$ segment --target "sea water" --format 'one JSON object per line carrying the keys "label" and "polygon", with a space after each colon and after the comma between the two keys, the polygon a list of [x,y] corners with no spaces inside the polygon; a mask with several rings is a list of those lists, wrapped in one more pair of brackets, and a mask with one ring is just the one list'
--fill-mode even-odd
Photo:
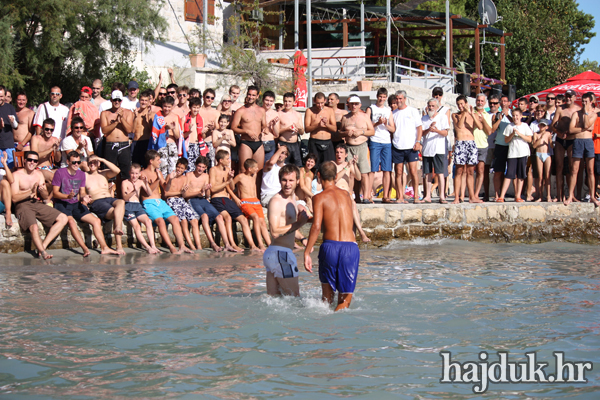
{"label": "sea water", "polygon": [[[351,397],[374,399],[541,398],[600,399],[600,281],[600,254],[598,247],[553,242],[539,245],[485,244],[446,240],[395,242],[383,249],[362,251],[357,289],[349,310],[336,313],[321,301],[318,274],[307,274],[302,267],[302,252],[298,252],[302,298],[271,298],[265,295],[265,272],[260,255],[199,254],[188,256],[129,254],[123,258],[94,256],[84,263],[79,255],[57,255],[51,265],[29,258],[1,257],[0,262],[0,397],[20,399],[163,398],[285,398],[311,399]],[[491,384],[486,394],[473,394],[473,383],[442,383],[442,351],[450,351],[454,361],[477,361],[480,352],[507,351],[511,360],[524,361],[526,352],[535,352],[538,360],[553,363],[553,352],[562,350],[569,361],[591,361],[595,367],[586,374],[587,383],[550,383]]]}

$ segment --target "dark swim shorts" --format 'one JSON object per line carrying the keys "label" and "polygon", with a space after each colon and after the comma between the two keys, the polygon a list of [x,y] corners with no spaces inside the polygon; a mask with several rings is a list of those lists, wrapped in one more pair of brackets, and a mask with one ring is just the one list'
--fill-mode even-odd
{"label": "dark swim shorts", "polygon": [[228,212],[232,219],[236,219],[242,215],[242,211],[232,200],[227,197],[213,197],[211,200],[211,205],[213,205],[216,210],[220,213],[224,211]]}
{"label": "dark swim shorts", "polygon": [[321,283],[330,285],[335,291],[345,294],[353,293],[355,288],[360,257],[360,252],[357,243],[353,242],[342,242],[325,240],[320,247],[318,258],[319,262],[319,278]]}
{"label": "dark swim shorts", "polygon": [[101,198],[103,199],[98,199],[90,203],[89,209],[95,214],[102,220],[106,221],[106,215],[113,207],[113,203],[118,199],[112,198]]}

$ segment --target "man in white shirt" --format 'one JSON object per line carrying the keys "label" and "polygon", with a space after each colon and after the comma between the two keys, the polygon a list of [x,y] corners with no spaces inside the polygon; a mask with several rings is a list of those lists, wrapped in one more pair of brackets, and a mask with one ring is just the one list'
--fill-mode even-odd
{"label": "man in white shirt", "polygon": [[80,169],[87,173],[88,170],[87,161],[90,156],[93,155],[93,148],[89,136],[83,134],[86,130],[84,121],[79,117],[74,117],[71,122],[71,134],[62,140],[60,149],[62,153],[62,157],[61,168],[65,168],[68,167],[68,154],[73,151],[75,151],[80,154],[81,159]]}
{"label": "man in white shirt", "polygon": [[423,159],[423,171],[426,181],[424,185],[425,193],[423,201],[429,203],[431,202],[431,190],[434,172],[438,177],[438,185],[440,197],[440,204],[446,204],[445,195],[445,174],[447,174],[447,152],[446,139],[449,128],[447,114],[438,112],[440,108],[438,99],[432,98],[427,102],[427,114],[422,117],[423,127],[423,147],[422,151]]}
{"label": "man in white shirt", "polygon": [[418,190],[419,182],[417,174],[417,169],[418,153],[422,148],[421,142],[422,134],[422,125],[420,113],[416,108],[410,107],[406,104],[407,99],[407,95],[406,91],[401,90],[396,93],[396,101],[399,108],[392,113],[395,129],[392,140],[392,161],[395,165],[396,190],[399,203],[407,204],[409,202],[404,200],[404,192],[405,182],[403,182],[403,166],[407,162],[410,176],[413,183],[414,195],[414,204],[423,203],[418,199],[419,195]]}
{"label": "man in white shirt", "polygon": [[49,118],[53,119],[55,122],[55,128],[52,136],[63,139],[65,136],[67,125],[67,119],[69,112],[69,108],[59,103],[62,96],[61,89],[57,86],[53,86],[50,91],[50,100],[40,105],[34,118],[33,126],[35,127],[35,131],[37,135],[41,135],[42,129],[43,121]]}
{"label": "man in white shirt", "polygon": [[123,99],[121,107],[129,110],[134,111],[141,106],[137,98],[139,91],[139,86],[137,82],[132,80],[128,84],[127,91],[128,89],[128,95]]}

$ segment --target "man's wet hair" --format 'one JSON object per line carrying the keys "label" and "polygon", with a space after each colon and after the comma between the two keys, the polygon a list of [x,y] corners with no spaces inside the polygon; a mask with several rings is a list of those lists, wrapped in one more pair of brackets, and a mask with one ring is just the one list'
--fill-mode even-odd
{"label": "man's wet hair", "polygon": [[67,158],[69,161],[73,158],[81,158],[81,154],[74,150],[72,150],[67,154]]}
{"label": "man's wet hair", "polygon": [[195,161],[195,165],[204,164],[208,170],[209,166],[210,168],[210,162],[207,156],[199,156]]}
{"label": "man's wet hair", "polygon": [[339,148],[345,149],[343,150],[347,153],[348,153],[348,149],[347,145],[343,143],[340,143],[335,146],[335,150],[336,150]]}
{"label": "man's wet hair", "polygon": [[231,155],[230,154],[230,153],[225,150],[218,150],[215,155],[215,161],[217,162],[224,158]]}
{"label": "man's wet hair", "polygon": [[[36,152],[31,150],[29,151],[24,152],[24,158],[27,159],[30,155],[34,155],[38,157],[38,161],[39,159],[39,154]],[[0,90],[2,90],[1,88]]]}
{"label": "man's wet hair", "polygon": [[202,99],[198,97],[191,97],[189,100],[189,106],[190,108],[193,106],[201,106],[202,104]]}
{"label": "man's wet hair", "polygon": [[456,100],[456,104],[457,103],[462,100],[463,101],[468,104],[468,101],[467,96],[463,95],[459,95]]}
{"label": "man's wet hair", "polygon": [[300,171],[298,167],[294,164],[286,164],[280,169],[279,174],[279,181],[283,180],[283,176],[292,173],[296,173],[296,179],[299,179],[300,175]]}
{"label": "man's wet hair", "polygon": [[175,100],[174,99],[172,96],[166,96],[162,101],[162,105],[164,106],[166,104],[174,105]]}
{"label": "man's wet hair", "polygon": [[148,164],[157,157],[160,157],[160,153],[158,153],[158,151],[151,149],[146,152],[145,157],[146,164]]}
{"label": "man's wet hair", "polygon": [[208,88],[204,90],[202,97],[205,97],[207,93],[208,95],[209,93],[211,94],[215,97],[216,97],[216,93],[214,89],[210,88]]}
{"label": "man's wet hair", "polygon": [[257,95],[260,91],[258,87],[254,85],[249,85],[247,89],[247,93],[251,91],[256,91],[257,93]]}
{"label": "man's wet hair", "polygon": [[73,128],[75,124],[77,124],[79,123],[84,125],[85,128],[85,124],[84,121],[81,117],[77,116],[75,117],[73,117],[71,123],[71,128]]}
{"label": "man's wet hair", "polygon": [[314,96],[314,99],[315,101],[319,99],[326,99],[325,94],[321,92],[317,92]]}
{"label": "man's wet hair", "polygon": [[335,180],[337,173],[337,168],[336,164],[332,161],[329,161],[322,163],[319,169],[319,171],[320,177],[322,181],[335,181]]}
{"label": "man's wet hair", "polygon": [[177,89],[178,87],[178,85],[174,83],[172,83],[168,85],[166,89],[168,89],[166,90],[174,88]]}
{"label": "man's wet hair", "polygon": [[189,163],[188,159],[183,157],[181,157],[177,160],[176,165],[177,165],[181,164],[187,168],[187,167]]}
{"label": "man's wet hair", "polygon": [[189,93],[189,87],[184,85],[185,86],[180,86],[177,88],[177,92],[178,94],[184,92],[187,94]]}
{"label": "man's wet hair", "polygon": [[292,92],[286,92],[283,96],[284,101],[287,98],[291,98],[295,101],[296,98],[294,93]]}
{"label": "man's wet hair", "polygon": [[50,125],[54,127],[56,124],[55,125],[55,120],[51,118],[47,118],[43,121],[42,125]]}
{"label": "man's wet hair", "polygon": [[564,103],[565,98],[564,94],[559,94],[556,96],[556,100],[559,101],[563,101]]}
{"label": "man's wet hair", "polygon": [[264,100],[267,96],[268,97],[275,99],[275,93],[272,91],[267,91],[263,94],[262,98],[264,102]]}
{"label": "man's wet hair", "polygon": [[257,165],[258,164],[257,161],[251,158],[247,159],[246,159],[243,165],[246,170],[247,170]]}
{"label": "man's wet hair", "polygon": [[154,95],[154,91],[150,89],[145,89],[147,90],[142,91],[140,95],[140,99],[142,97],[148,98],[152,98]]}

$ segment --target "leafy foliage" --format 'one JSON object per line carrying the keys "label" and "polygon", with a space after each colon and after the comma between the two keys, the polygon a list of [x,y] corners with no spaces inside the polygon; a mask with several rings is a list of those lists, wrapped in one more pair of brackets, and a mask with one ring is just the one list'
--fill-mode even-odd
{"label": "leafy foliage", "polygon": [[127,85],[129,81],[133,80],[138,83],[140,91],[141,92],[147,89],[154,89],[154,87],[150,81],[150,77],[146,71],[138,71],[133,64],[133,57],[131,54],[124,53],[112,55],[110,62],[103,72],[103,87],[104,85],[103,97],[110,98],[110,90],[113,83],[120,82]]}
{"label": "leafy foliage", "polygon": [[600,74],[600,66],[598,62],[589,60],[586,59],[586,60],[581,63],[578,67],[576,72],[578,73],[582,73],[587,71],[590,70],[592,71]]}
{"label": "leafy foliage", "polygon": [[91,83],[93,79],[100,77],[109,59],[109,52],[128,53],[137,45],[138,40],[152,41],[166,29],[166,21],[160,14],[160,3],[156,0],[84,0],[80,1],[60,0],[39,0],[35,2],[23,0],[0,0],[5,20],[10,21],[13,29],[0,29],[0,50],[4,50],[5,42],[14,56],[11,63],[10,53],[0,56],[0,74],[14,75],[13,84],[19,88],[26,89],[32,102],[39,102],[45,99],[51,86],[58,85],[63,89],[65,99],[77,98],[81,82]]}

